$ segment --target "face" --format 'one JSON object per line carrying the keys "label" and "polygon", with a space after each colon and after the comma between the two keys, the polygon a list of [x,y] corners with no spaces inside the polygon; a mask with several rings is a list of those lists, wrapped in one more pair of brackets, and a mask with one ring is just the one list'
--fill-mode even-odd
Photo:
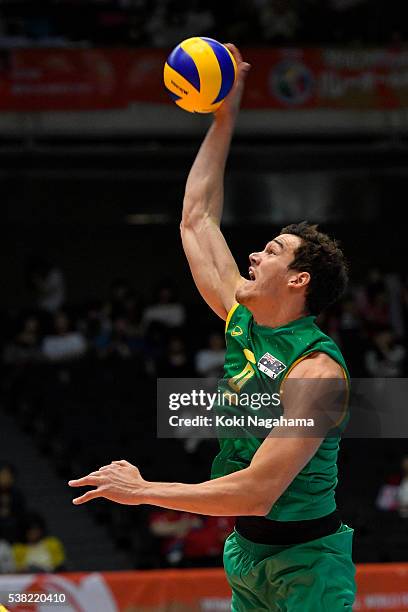
{"label": "face", "polygon": [[14,476],[11,470],[6,466],[5,466],[0,469],[0,488],[3,489],[7,489],[11,487],[14,483]]}
{"label": "face", "polygon": [[42,538],[43,536],[43,532],[41,527],[36,525],[32,525],[27,529],[26,534],[26,538],[28,543],[32,543],[33,544],[39,542]]}
{"label": "face", "polygon": [[237,301],[249,308],[270,308],[270,304],[278,304],[283,300],[290,300],[292,290],[300,289],[304,292],[310,278],[308,273],[288,269],[294,258],[295,251],[301,245],[301,239],[297,236],[290,234],[282,234],[267,243],[263,251],[250,254],[249,280],[244,280],[236,292]]}

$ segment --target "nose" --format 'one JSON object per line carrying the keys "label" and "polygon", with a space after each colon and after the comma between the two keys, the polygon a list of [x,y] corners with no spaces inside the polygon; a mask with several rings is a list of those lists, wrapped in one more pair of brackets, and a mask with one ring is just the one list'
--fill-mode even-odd
{"label": "nose", "polygon": [[251,265],[256,266],[259,264],[260,260],[260,253],[256,252],[249,254],[249,258]]}

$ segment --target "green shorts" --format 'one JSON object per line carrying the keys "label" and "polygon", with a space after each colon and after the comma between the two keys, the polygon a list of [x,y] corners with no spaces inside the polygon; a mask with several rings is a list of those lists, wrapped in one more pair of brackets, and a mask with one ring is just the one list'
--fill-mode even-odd
{"label": "green shorts", "polygon": [[232,612],[272,611],[287,612],[351,612],[355,594],[355,569],[352,559],[352,546],[353,530],[343,524],[336,533],[297,545],[284,546],[257,544],[244,538],[234,531],[226,540],[224,551],[224,565],[228,581],[232,589]]}

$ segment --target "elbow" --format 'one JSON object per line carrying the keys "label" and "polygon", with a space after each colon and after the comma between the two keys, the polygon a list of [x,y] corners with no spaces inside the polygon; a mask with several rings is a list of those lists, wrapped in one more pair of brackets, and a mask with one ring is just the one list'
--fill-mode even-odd
{"label": "elbow", "polygon": [[194,227],[195,223],[197,223],[197,219],[195,214],[191,212],[187,213],[183,211],[182,217],[180,225],[180,229],[181,235],[187,230],[188,230]]}
{"label": "elbow", "polygon": [[187,212],[184,211],[182,217],[180,225],[180,230],[182,238],[186,233],[191,233],[197,234],[202,230],[205,225],[207,217],[206,213],[201,213],[193,211]]}
{"label": "elbow", "polygon": [[182,237],[191,226],[190,224],[191,222],[184,214],[183,216],[180,223],[180,232]]}
{"label": "elbow", "polygon": [[181,239],[183,243],[188,237],[195,234],[195,227],[191,224],[191,220],[187,219],[186,219],[183,214],[183,217],[180,223],[180,233]]}
{"label": "elbow", "polygon": [[262,483],[262,482],[257,483],[258,486],[254,487],[254,482],[252,478],[251,489],[252,487],[252,494],[249,501],[250,505],[248,515],[265,517],[269,513],[276,499],[271,495],[271,487],[269,482]]}
{"label": "elbow", "polygon": [[273,504],[271,497],[269,482],[266,481],[258,475],[251,464],[250,466],[238,472],[239,478],[239,511],[235,515],[242,516],[266,516],[269,512]]}
{"label": "elbow", "polygon": [[255,516],[264,517],[268,514],[271,509],[272,505],[272,503],[263,499],[261,499],[256,501],[251,510],[250,515]]}
{"label": "elbow", "polygon": [[264,517],[269,513],[273,505],[273,501],[271,500],[269,491],[267,492],[261,490],[258,492],[254,492],[251,499],[250,504],[248,515],[256,516],[260,516]]}
{"label": "elbow", "polygon": [[199,225],[202,220],[204,216],[203,211],[204,207],[200,205],[196,205],[189,201],[186,205],[186,197],[184,202],[182,218],[180,227],[182,232],[185,229],[190,229],[195,228]]}

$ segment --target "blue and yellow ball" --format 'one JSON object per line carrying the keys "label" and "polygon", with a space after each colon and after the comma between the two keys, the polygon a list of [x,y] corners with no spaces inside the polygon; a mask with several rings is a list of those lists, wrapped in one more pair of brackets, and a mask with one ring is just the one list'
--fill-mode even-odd
{"label": "blue and yellow ball", "polygon": [[190,112],[203,113],[212,113],[218,109],[233,86],[236,76],[237,68],[235,60],[228,48],[215,40],[204,37],[192,37],[181,42],[170,54],[164,66],[164,83],[171,97],[179,107]]}

